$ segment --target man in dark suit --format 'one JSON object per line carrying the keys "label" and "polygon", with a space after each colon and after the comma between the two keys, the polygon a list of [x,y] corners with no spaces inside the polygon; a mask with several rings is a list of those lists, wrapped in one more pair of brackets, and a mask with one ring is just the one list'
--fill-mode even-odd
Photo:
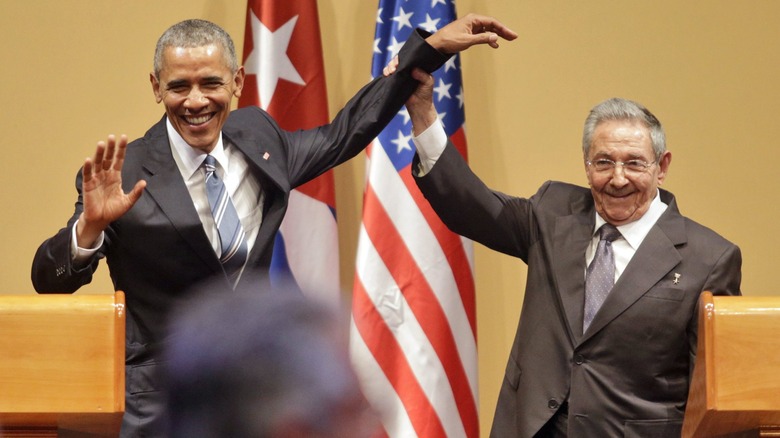
{"label": "man in dark suit", "polygon": [[[589,188],[558,182],[546,182],[531,198],[514,197],[490,189],[476,176],[446,138],[432,103],[432,81],[429,76],[406,105],[413,122],[418,154],[412,167],[418,186],[441,218],[453,231],[506,254],[521,258],[529,267],[522,313],[503,381],[491,433],[495,437],[679,437],[697,342],[697,303],[701,292],[708,290],[719,295],[740,295],[741,255],[739,248],[709,229],[681,215],[673,194],[659,188],[672,163],[661,124],[643,105],[624,99],[610,99],[594,107],[586,120],[583,138],[583,160]],[[606,283],[601,303],[596,303],[598,285]],[[600,240],[600,228],[613,229]]]}
{"label": "man in dark suit", "polygon": [[[449,55],[479,43],[497,47],[498,36],[514,38],[514,34],[492,18],[470,15],[454,22],[434,34],[416,33],[399,52],[403,73],[392,78],[378,78],[360,90],[330,124],[312,130],[289,132],[282,130],[267,113],[256,107],[230,111],[231,100],[241,95],[245,71],[238,65],[232,40],[222,28],[204,20],[188,20],[170,27],[159,39],[150,78],[156,101],[164,104],[166,115],[142,137],[128,145],[125,136],[98,143],[94,158],[87,159],[75,182],[79,196],[68,225],[40,246],[33,261],[32,281],[39,293],[71,293],[90,281],[100,259],[106,257],[115,289],[125,291],[127,304],[126,408],[122,436],[152,436],[159,432],[162,404],[156,376],[166,320],[171,308],[187,298],[186,290],[206,278],[223,271],[233,287],[246,283],[262,286],[262,274],[268,270],[274,237],[285,213],[289,191],[359,153],[393,117],[417,85],[410,72],[418,68],[430,72],[442,65]],[[211,191],[205,187],[206,180],[219,181],[231,199],[218,195],[220,209],[212,206]],[[222,224],[233,223],[236,239],[226,239]],[[225,272],[220,259],[238,260],[237,268]]]}

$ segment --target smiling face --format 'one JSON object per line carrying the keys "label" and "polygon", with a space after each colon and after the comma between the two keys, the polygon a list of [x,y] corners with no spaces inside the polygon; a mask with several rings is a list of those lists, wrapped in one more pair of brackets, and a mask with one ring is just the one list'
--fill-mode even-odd
{"label": "smiling face", "polygon": [[671,153],[666,151],[656,160],[652,146],[649,129],[640,122],[628,120],[607,120],[600,123],[593,133],[588,160],[607,159],[617,162],[626,162],[630,160],[640,160],[653,164],[643,172],[627,172],[625,168],[619,164],[609,171],[599,172],[586,164],[586,173],[594,199],[597,213],[609,223],[617,226],[629,223],[639,219],[646,213],[656,194],[658,186],[664,181],[671,159]]}
{"label": "smiling face", "polygon": [[232,97],[240,97],[244,79],[244,70],[240,67],[234,74],[228,65],[221,46],[213,43],[202,46],[194,47],[168,47],[164,49],[159,77],[151,73],[150,78],[157,102],[164,104],[167,116],[175,129],[190,146],[208,153],[214,148],[230,111]]}

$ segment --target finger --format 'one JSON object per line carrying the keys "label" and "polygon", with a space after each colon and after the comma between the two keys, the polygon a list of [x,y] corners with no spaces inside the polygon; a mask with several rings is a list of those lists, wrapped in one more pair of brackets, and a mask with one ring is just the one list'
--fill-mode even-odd
{"label": "finger", "polygon": [[491,17],[480,17],[481,32],[493,33],[502,38],[510,41],[516,39],[518,34],[497,20]]}
{"label": "finger", "polygon": [[97,145],[94,157],[94,162],[92,168],[94,171],[98,172],[102,169],[105,152],[106,148],[106,143],[103,141],[99,141]]}
{"label": "finger", "polygon": [[107,170],[111,168],[116,148],[116,140],[114,135],[108,135],[107,147],[102,164],[102,169]]}
{"label": "finger", "polygon": [[399,62],[397,54],[384,68],[383,70],[383,74],[384,76],[388,76],[394,73],[397,69]]}
{"label": "finger", "polygon": [[87,183],[91,181],[93,174],[92,176],[92,171],[93,165],[92,160],[88,157],[87,157],[82,168],[82,185]]}
{"label": "finger", "polygon": [[117,171],[121,171],[126,153],[127,139],[126,135],[122,134],[119,139],[117,146],[113,167],[113,169]]}

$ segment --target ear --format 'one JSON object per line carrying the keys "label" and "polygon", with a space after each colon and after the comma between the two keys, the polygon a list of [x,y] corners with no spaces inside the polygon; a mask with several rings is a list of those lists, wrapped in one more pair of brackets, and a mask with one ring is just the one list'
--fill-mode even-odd
{"label": "ear", "polygon": [[244,84],[245,76],[244,66],[240,66],[234,76],[234,84],[235,88],[234,89],[233,94],[236,98],[240,98]]}
{"label": "ear", "polygon": [[672,159],[672,155],[670,151],[665,151],[662,155],[658,161],[658,169],[659,169],[657,177],[658,183],[659,185],[664,181],[666,176]]}
{"label": "ear", "polygon": [[162,95],[160,91],[160,84],[154,73],[150,73],[150,81],[152,86],[156,101],[158,104],[162,102]]}

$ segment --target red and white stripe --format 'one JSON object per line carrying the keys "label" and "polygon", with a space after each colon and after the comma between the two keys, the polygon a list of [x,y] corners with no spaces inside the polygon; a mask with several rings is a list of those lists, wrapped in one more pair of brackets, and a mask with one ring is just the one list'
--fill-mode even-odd
{"label": "red and white stripe", "polygon": [[377,140],[369,151],[367,178],[364,200],[363,222],[360,230],[353,301],[351,349],[353,361],[367,396],[380,413],[385,431],[390,437],[478,437],[477,360],[472,243],[448,231],[419,192],[407,167],[397,172]]}

